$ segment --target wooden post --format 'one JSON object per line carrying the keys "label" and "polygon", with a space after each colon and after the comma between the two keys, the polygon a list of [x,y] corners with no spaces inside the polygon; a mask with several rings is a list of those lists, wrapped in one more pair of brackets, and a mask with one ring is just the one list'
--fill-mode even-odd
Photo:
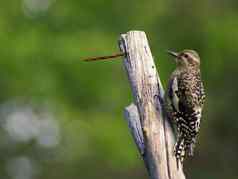
{"label": "wooden post", "polygon": [[164,94],[160,80],[148,43],[145,33],[138,31],[131,31],[126,34],[121,35],[119,42],[119,44],[121,51],[126,53],[124,61],[124,66],[128,76],[134,99],[136,105],[132,104],[128,107],[125,108],[125,117],[127,120],[133,137],[143,159],[151,179],[185,179],[185,177],[181,166],[177,168],[176,160],[173,153],[174,139],[174,135],[169,123],[162,113],[163,96]]}

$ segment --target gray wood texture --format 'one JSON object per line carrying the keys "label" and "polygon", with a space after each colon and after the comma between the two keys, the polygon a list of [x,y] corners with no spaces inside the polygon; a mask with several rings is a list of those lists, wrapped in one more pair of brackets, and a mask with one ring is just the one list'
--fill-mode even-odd
{"label": "gray wood texture", "polygon": [[163,98],[164,92],[156,69],[147,38],[144,32],[138,31],[131,31],[126,34],[122,34],[119,41],[119,46],[122,52],[125,52],[124,67],[127,73],[134,99],[134,103],[127,107],[126,107],[124,112],[126,120],[127,120],[133,137],[147,169],[149,174],[150,179],[186,179],[181,165],[177,168],[176,160],[173,153],[173,148],[175,140],[172,129],[162,110]]}

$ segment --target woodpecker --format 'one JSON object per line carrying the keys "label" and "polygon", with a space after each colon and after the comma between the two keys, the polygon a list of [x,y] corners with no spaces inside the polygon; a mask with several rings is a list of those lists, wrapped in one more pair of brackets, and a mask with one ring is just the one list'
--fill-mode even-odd
{"label": "woodpecker", "polygon": [[171,75],[168,86],[165,96],[165,108],[168,118],[172,120],[175,124],[177,133],[177,140],[174,147],[174,153],[177,161],[177,165],[179,165],[179,160],[183,166],[183,161],[185,156],[192,156],[196,141],[197,135],[199,131],[200,127],[201,115],[204,102],[205,98],[205,94],[200,72],[200,58],[197,52],[193,50],[184,50],[180,52],[167,51],[168,53],[174,57],[176,64],[176,68]]}

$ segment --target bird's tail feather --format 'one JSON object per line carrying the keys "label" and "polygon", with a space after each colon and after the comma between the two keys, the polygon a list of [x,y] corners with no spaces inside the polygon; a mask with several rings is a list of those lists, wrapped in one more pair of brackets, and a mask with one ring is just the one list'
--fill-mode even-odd
{"label": "bird's tail feather", "polygon": [[183,164],[183,162],[185,154],[184,143],[184,139],[181,137],[179,137],[179,138],[175,145],[174,149],[174,153],[176,158],[177,164],[177,168],[179,168],[179,164],[180,162],[182,166]]}

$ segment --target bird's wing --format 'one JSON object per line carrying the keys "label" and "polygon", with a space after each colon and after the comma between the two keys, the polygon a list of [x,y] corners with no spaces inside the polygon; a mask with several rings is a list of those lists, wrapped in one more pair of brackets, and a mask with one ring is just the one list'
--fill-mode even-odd
{"label": "bird's wing", "polygon": [[193,110],[195,106],[193,105],[197,104],[197,95],[198,94],[194,93],[194,89],[193,89],[195,85],[194,84],[194,80],[188,76],[190,75],[186,73],[184,74],[183,74],[177,78],[177,84],[178,92],[177,90],[178,102],[178,111],[182,113],[183,114],[187,114],[192,113]]}
{"label": "bird's wing", "polygon": [[178,92],[177,94],[179,99],[179,103],[187,108],[195,108],[200,107],[202,108],[205,98],[205,94],[203,85],[201,80],[200,73],[194,74],[189,73],[185,73],[183,74],[177,78]]}
{"label": "bird's wing", "polygon": [[176,80],[178,80],[178,89],[179,107],[179,111],[181,116],[188,122],[191,129],[196,131],[195,132],[196,134],[199,130],[200,126],[200,122],[203,104],[205,96],[205,95],[202,83],[200,77],[198,73],[199,76],[197,76],[193,78],[189,76],[186,77],[182,76]]}

